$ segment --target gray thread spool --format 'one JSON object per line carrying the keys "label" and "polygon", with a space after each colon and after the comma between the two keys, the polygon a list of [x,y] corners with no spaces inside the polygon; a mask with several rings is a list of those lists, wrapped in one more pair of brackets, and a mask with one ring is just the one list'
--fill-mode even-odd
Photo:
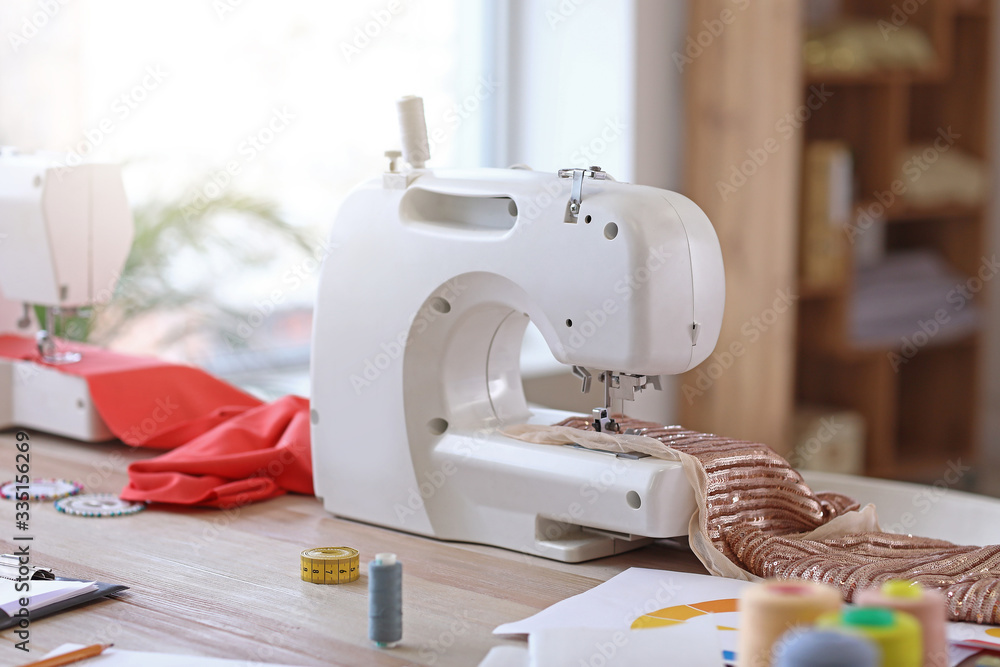
{"label": "gray thread spool", "polygon": [[834,631],[820,630],[807,630],[800,628],[787,632],[776,646],[774,667],[877,667],[881,662],[878,649],[864,638]]}
{"label": "gray thread spool", "polygon": [[379,648],[391,648],[399,642],[402,636],[402,564],[398,562],[395,553],[379,553],[369,565],[368,569],[369,587],[369,637]]}

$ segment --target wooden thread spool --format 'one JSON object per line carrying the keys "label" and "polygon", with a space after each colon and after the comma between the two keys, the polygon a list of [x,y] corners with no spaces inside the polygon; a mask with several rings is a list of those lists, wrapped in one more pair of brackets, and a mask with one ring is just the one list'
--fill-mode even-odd
{"label": "wooden thread spool", "polygon": [[814,623],[821,615],[839,610],[842,603],[839,591],[827,585],[808,581],[784,581],[772,580],[746,589],[739,601],[740,627],[738,656],[740,667],[770,667],[772,663],[772,650],[776,642],[791,628]]}
{"label": "wooden thread spool", "polygon": [[923,667],[947,667],[948,663],[946,628],[946,602],[944,596],[938,591],[925,589],[915,582],[904,580],[891,580],[884,583],[880,589],[869,589],[859,592],[855,599],[856,604],[863,607],[880,607],[889,608],[908,613],[915,617],[921,626],[924,656]]}

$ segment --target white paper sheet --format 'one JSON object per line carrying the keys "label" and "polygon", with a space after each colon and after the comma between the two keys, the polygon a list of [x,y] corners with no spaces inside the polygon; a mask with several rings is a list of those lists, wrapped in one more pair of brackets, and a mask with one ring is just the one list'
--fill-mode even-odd
{"label": "white paper sheet", "polygon": [[719,641],[720,632],[714,623],[700,620],[667,627],[642,630],[621,630],[586,628],[555,628],[533,633],[529,640],[530,667],[577,667],[581,665],[601,665],[607,667],[661,667],[666,664],[690,667],[721,667],[725,666]]}
{"label": "white paper sheet", "polygon": [[481,662],[478,667],[530,667],[528,648],[527,646],[498,646],[491,649]]}
{"label": "white paper sheet", "polygon": [[[645,615],[676,607],[699,605],[707,608],[727,608],[725,601],[738,599],[743,588],[752,584],[743,581],[711,576],[642,568],[631,568],[608,581],[586,592],[562,601],[524,620],[499,626],[494,630],[494,634],[515,635],[530,634],[552,628],[579,628],[630,629],[635,621]],[[699,616],[711,617],[719,627],[738,628],[738,612],[732,611],[707,612],[696,609],[686,609],[683,615],[689,619]],[[725,657],[731,660],[735,654],[738,639],[736,630],[720,631],[718,641]]]}
{"label": "white paper sheet", "polygon": [[738,598],[744,587],[752,584],[747,582],[712,576],[643,568],[631,568],[586,592],[566,599],[524,620],[501,625],[494,630],[494,634],[510,635],[527,634],[546,628],[589,627],[595,628],[626,629],[639,617],[667,607],[697,603],[701,601]]}
{"label": "white paper sheet", "polygon": [[950,643],[990,650],[1000,652],[1000,627],[970,623],[949,623],[947,629],[947,636]]}
{"label": "white paper sheet", "polygon": [[[132,651],[109,648],[99,656],[87,659],[85,667],[176,667],[180,665],[187,667],[233,667],[237,665],[241,667],[296,667],[296,666],[240,660],[234,660],[186,655]],[[65,644],[46,654],[45,659],[84,647],[79,644]]]}
{"label": "white paper sheet", "polygon": [[687,667],[722,667],[724,663],[719,642],[719,632],[711,618],[707,618],[708,623],[701,619],[682,625],[644,630],[618,630],[603,628],[553,628],[540,630],[531,634],[528,647],[505,646],[494,647],[478,667],[578,667],[582,665],[600,665],[604,667],[660,667],[665,664],[675,664]]}
{"label": "white paper sheet", "polygon": [[[97,589],[95,582],[86,582],[51,580],[33,580],[29,582],[18,582],[0,578],[0,609],[8,615],[16,613],[20,608],[20,598],[27,596],[29,600],[28,609],[32,610],[71,597],[93,591]],[[19,583],[30,583],[30,592],[18,591],[14,587]]]}
{"label": "white paper sheet", "polygon": [[[505,635],[528,635],[533,639],[536,633],[555,628],[578,628],[629,629],[639,617],[654,613],[659,617],[688,616],[677,628],[702,621],[733,630],[719,630],[718,640],[727,661],[734,659],[738,642],[739,614],[735,611],[722,611],[730,607],[725,601],[739,598],[743,588],[752,584],[742,581],[710,576],[640,568],[632,568],[588,591],[562,601],[526,619],[497,627],[493,633]],[[948,623],[948,636],[951,642],[963,641],[989,642],[1000,647],[1000,628],[966,623]],[[966,650],[952,645],[950,652],[950,663],[953,667],[971,654]],[[691,607],[686,613],[672,614],[669,610],[679,608],[683,613],[685,607]]]}

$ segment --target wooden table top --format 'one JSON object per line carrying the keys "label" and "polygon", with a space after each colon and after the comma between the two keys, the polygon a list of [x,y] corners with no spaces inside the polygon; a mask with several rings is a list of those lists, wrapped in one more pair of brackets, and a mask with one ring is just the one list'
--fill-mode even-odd
{"label": "wooden table top", "polygon": [[[491,635],[497,625],[524,618],[566,598],[585,591],[632,566],[705,573],[693,553],[657,543],[626,554],[580,564],[567,564],[484,546],[442,542],[332,517],[315,497],[288,495],[230,511],[206,509],[148,509],[135,515],[111,518],[87,518],[60,514],[50,502],[31,502],[30,525],[32,564],[53,568],[61,576],[125,584],[131,589],[118,597],[35,621],[30,625],[30,655],[13,648],[17,639],[11,630],[0,632],[0,665],[23,664],[62,644],[114,642],[117,648],[230,658],[296,665],[476,665],[494,645],[525,643]],[[119,492],[126,482],[128,463],[160,453],[119,444],[84,444],[31,433],[30,476],[66,478],[84,483],[86,492]],[[392,650],[376,650],[368,639],[367,564],[376,552],[394,551],[404,565],[404,636],[401,645]],[[299,555],[305,548],[344,545],[360,550],[362,575],[358,581],[334,587],[301,582]],[[14,551],[15,503],[0,500],[0,544],[6,553]],[[11,430],[0,434],[0,483],[14,478],[15,435]]]}

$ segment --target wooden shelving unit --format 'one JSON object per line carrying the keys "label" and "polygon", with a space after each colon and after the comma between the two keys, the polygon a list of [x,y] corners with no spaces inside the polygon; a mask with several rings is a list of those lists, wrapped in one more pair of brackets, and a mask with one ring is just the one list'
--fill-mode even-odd
{"label": "wooden shelving unit", "polygon": [[[978,333],[945,344],[932,341],[895,370],[888,358],[892,348],[865,350],[854,349],[847,336],[853,273],[849,251],[846,278],[841,284],[817,289],[801,288],[797,329],[796,398],[799,402],[824,404],[856,410],[867,420],[866,473],[874,476],[932,482],[941,478],[951,460],[967,465],[975,459],[978,416],[977,391],[983,350]],[[990,125],[989,110],[992,3],[928,0],[908,19],[927,33],[936,53],[936,64],[926,72],[882,71],[859,73],[805,73],[802,94],[821,84],[835,93],[805,124],[804,142],[839,139],[850,146],[854,160],[855,207],[870,205],[875,193],[888,191],[897,174],[896,156],[909,145],[933,141],[938,129],[951,126],[961,135],[954,145],[988,164]],[[941,206],[930,209],[913,208],[898,198],[885,210],[886,251],[916,248],[933,248],[957,271],[971,277],[979,270],[984,253],[986,210],[984,206]],[[854,17],[875,21],[892,16],[892,0],[844,1],[842,10]]]}

